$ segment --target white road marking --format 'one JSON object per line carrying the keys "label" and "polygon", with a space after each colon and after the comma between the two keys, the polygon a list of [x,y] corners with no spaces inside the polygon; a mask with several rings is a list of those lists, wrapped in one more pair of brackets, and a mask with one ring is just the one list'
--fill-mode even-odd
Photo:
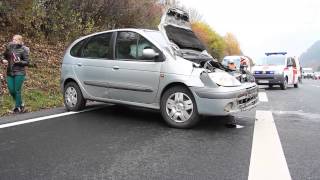
{"label": "white road marking", "polygon": [[[283,115],[295,115],[303,117],[300,119],[303,120],[308,120],[313,119],[317,121],[318,122],[320,122],[319,119],[320,121],[320,114],[310,113],[304,112],[301,110],[297,110],[299,111],[273,111],[274,114]],[[289,118],[288,120],[290,120]]]}
{"label": "white road marking", "polygon": [[281,144],[277,130],[273,119],[272,112],[268,111],[256,111],[256,117],[257,121],[255,123],[253,139],[249,172],[248,180],[291,180],[291,177],[286,161]]}
{"label": "white road marking", "polygon": [[259,95],[259,101],[264,102],[268,102],[268,100],[266,92],[259,92],[258,97]]}
{"label": "white road marking", "polygon": [[320,88],[320,86],[318,85],[310,85],[314,87]]}
{"label": "white road marking", "polygon": [[14,126],[30,123],[40,121],[51,119],[59,117],[66,116],[74,114],[83,113],[81,112],[86,112],[99,109],[103,107],[94,107],[96,108],[92,108],[77,112],[68,112],[57,114],[41,117],[31,119],[20,121],[15,122],[11,123],[8,123],[0,125],[0,129]]}

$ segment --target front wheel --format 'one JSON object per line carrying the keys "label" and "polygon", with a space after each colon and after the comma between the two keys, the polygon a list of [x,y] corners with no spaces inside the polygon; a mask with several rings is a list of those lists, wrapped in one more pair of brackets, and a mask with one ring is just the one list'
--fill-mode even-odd
{"label": "front wheel", "polygon": [[77,111],[81,110],[85,108],[86,101],[83,97],[82,93],[79,86],[74,82],[71,82],[67,83],[64,89],[64,103],[67,110],[72,111]]}
{"label": "front wheel", "polygon": [[175,86],[175,87],[168,89],[163,95],[161,99],[161,113],[164,119],[167,123],[170,126],[176,128],[190,128],[194,126],[199,120],[200,118],[198,112],[196,103],[192,93],[185,87],[181,86]]}
{"label": "front wheel", "polygon": [[280,86],[282,90],[286,90],[288,85],[288,80],[286,77],[285,79],[281,85]]}

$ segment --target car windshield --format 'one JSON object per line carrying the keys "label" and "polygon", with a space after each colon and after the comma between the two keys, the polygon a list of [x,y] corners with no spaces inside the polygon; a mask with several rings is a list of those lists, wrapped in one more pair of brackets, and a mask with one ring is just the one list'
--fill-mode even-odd
{"label": "car windshield", "polygon": [[165,47],[169,47],[169,46],[165,38],[160,31],[146,31],[146,33],[148,36],[150,38],[156,41],[160,46]]}
{"label": "car windshield", "polygon": [[222,63],[224,66],[228,66],[228,62],[231,61],[233,61],[238,69],[240,66],[240,57],[227,57],[229,58],[224,58],[222,62]]}
{"label": "car windshield", "polygon": [[270,56],[267,56],[258,60],[257,59],[256,65],[285,65],[285,56],[281,55],[274,55]]}

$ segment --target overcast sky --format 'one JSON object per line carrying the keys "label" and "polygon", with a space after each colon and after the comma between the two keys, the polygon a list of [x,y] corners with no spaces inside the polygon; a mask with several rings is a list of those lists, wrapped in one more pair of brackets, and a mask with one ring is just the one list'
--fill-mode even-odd
{"label": "overcast sky", "polygon": [[261,56],[267,51],[286,51],[291,54],[299,56],[309,48],[315,41],[320,40],[320,0],[180,0],[181,4],[195,9],[203,16],[203,20],[211,26],[216,31],[221,35],[225,35],[226,32],[231,32],[236,36],[240,43],[242,50],[245,54],[255,58]]}

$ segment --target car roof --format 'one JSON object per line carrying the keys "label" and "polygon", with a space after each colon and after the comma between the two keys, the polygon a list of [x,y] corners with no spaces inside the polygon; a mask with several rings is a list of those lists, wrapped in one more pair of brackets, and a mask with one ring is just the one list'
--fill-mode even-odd
{"label": "car roof", "polygon": [[158,30],[146,29],[130,28],[123,28],[119,29],[115,29],[103,31],[101,31],[93,33],[83,36],[80,37],[73,41],[70,45],[70,47],[73,46],[79,42],[87,38],[97,35],[105,33],[108,33],[122,31],[130,31],[135,32],[141,34],[143,34],[145,32],[161,32]]}

